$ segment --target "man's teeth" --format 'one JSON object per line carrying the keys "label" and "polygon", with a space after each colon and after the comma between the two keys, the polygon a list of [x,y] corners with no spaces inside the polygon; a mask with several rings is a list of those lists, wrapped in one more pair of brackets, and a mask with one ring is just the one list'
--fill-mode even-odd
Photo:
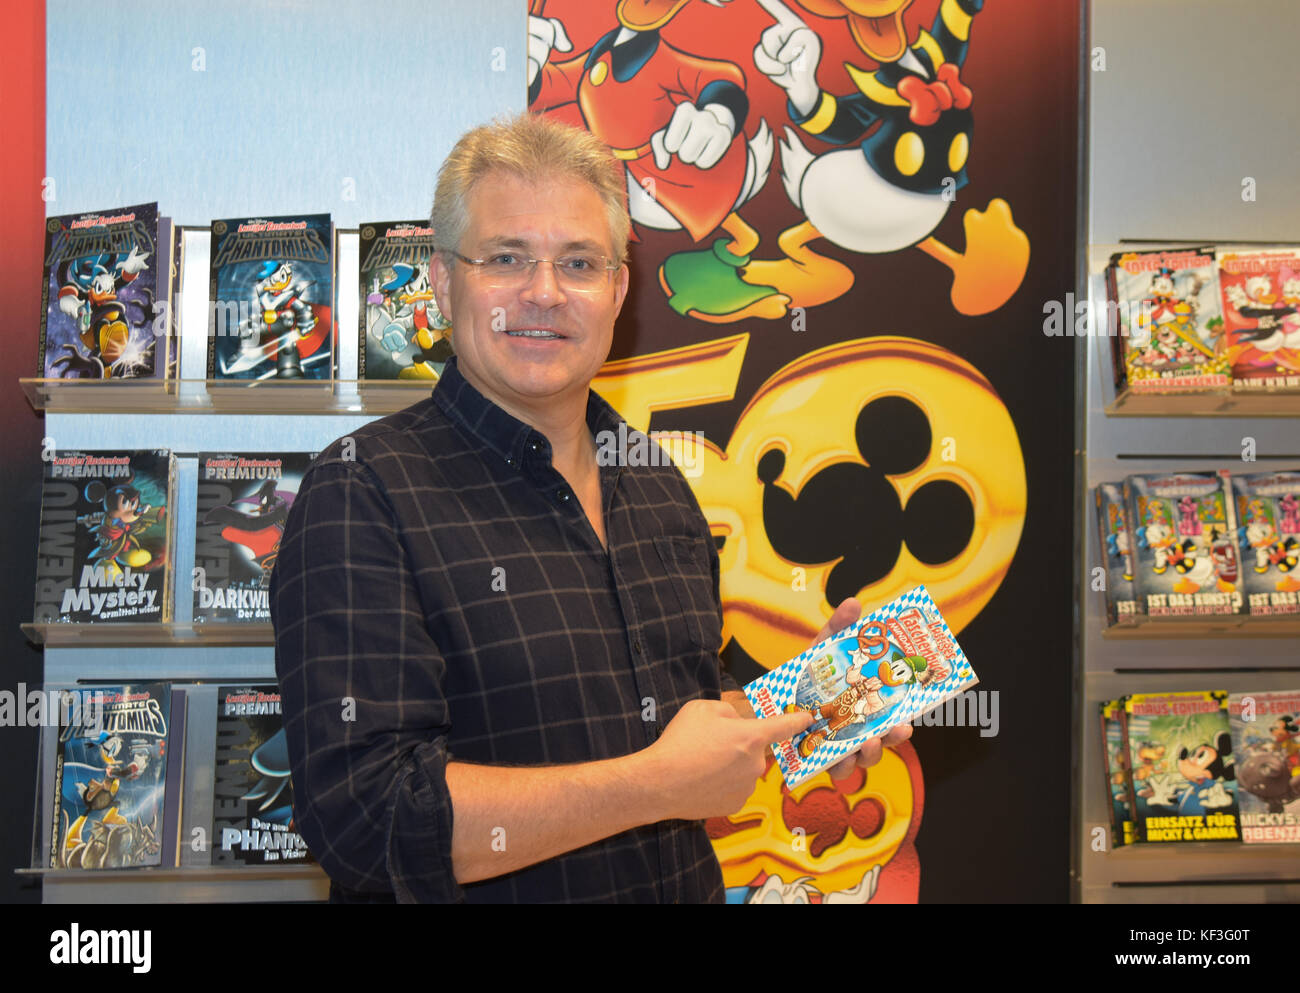
{"label": "man's teeth", "polygon": [[553,332],[539,329],[519,329],[515,330],[508,330],[506,333],[511,336],[521,337],[544,338],[556,338],[561,337]]}

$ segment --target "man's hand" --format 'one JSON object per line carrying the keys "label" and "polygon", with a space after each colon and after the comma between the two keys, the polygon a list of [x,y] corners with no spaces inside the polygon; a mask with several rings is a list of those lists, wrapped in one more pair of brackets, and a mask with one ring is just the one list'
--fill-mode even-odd
{"label": "man's hand", "polygon": [[[873,737],[866,740],[857,752],[847,756],[828,770],[830,777],[836,780],[846,778],[858,768],[866,769],[880,761],[884,747],[898,745],[910,739],[912,732],[912,725],[899,725],[888,732],[883,738]],[[825,625],[814,637],[812,645],[818,644],[854,622],[861,616],[862,606],[856,598],[851,597],[841,602]]]}
{"label": "man's hand", "polygon": [[742,718],[731,704],[721,701],[696,700],[686,703],[666,727],[660,739],[644,753],[652,771],[646,782],[655,783],[662,792],[666,818],[701,819],[732,814],[745,803],[764,771],[771,744],[791,738],[811,725],[812,715],[805,713],[784,715],[760,721]]}

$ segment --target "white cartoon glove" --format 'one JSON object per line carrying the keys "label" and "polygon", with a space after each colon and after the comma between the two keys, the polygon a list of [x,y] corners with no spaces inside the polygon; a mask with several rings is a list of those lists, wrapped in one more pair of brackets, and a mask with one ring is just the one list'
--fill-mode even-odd
{"label": "white cartoon glove", "polygon": [[550,55],[551,51],[570,52],[573,48],[561,21],[555,18],[544,18],[528,16],[528,41],[527,46],[528,60],[527,85],[531,87]]}
{"label": "white cartoon glove", "polygon": [[718,104],[710,104],[701,109],[687,101],[677,105],[667,127],[654,133],[651,138],[651,146],[657,168],[664,169],[669,165],[671,155],[675,154],[683,163],[692,164],[701,169],[711,168],[722,158],[735,135],[735,120],[729,109]]}

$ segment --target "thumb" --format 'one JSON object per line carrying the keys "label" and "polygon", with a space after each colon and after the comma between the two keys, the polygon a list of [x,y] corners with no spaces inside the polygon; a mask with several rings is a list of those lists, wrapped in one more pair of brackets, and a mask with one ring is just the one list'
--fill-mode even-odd
{"label": "thumb", "polygon": [[775,717],[762,719],[759,723],[759,729],[763,741],[770,744],[784,741],[805,730],[813,723],[814,718],[812,714],[804,712],[789,714],[783,714]]}

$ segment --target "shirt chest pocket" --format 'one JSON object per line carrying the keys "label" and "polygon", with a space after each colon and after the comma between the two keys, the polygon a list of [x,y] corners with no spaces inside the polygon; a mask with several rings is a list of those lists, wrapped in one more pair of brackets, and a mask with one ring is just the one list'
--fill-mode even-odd
{"label": "shirt chest pocket", "polygon": [[657,536],[654,540],[655,549],[667,576],[663,585],[672,592],[663,595],[665,610],[679,612],[668,619],[669,625],[677,625],[694,647],[716,654],[721,648],[721,626],[708,546],[701,541],[686,537]]}

